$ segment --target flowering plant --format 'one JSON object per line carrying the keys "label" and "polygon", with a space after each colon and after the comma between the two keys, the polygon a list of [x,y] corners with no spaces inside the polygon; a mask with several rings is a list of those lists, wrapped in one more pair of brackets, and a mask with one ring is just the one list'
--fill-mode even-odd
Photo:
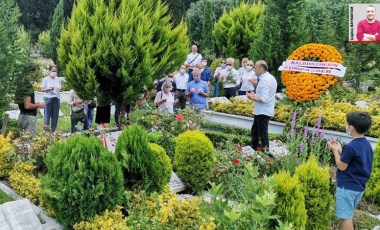
{"label": "flowering plant", "polygon": [[[310,101],[318,99],[325,90],[329,88],[337,82],[338,77],[332,75],[322,74],[321,75],[309,73],[290,71],[283,71],[281,77],[282,81],[286,88],[286,93],[289,98],[298,102],[303,102]],[[321,44],[310,43],[302,46],[295,50],[287,59],[288,60],[317,61],[315,62],[335,62],[341,64],[343,63],[342,57],[338,50],[334,47],[329,45]]]}

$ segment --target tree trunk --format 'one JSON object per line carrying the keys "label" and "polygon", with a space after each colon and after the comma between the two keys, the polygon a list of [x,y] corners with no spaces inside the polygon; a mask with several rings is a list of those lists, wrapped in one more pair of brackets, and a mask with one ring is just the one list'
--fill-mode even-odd
{"label": "tree trunk", "polygon": [[127,103],[125,99],[122,99],[122,101],[120,105],[119,123],[119,129],[122,130],[123,130],[124,127],[126,123],[125,115],[126,111],[126,107]]}

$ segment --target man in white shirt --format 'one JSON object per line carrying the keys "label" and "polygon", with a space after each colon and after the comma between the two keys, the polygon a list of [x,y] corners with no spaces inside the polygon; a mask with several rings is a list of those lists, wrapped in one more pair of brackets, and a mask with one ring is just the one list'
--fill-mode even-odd
{"label": "man in white shirt", "polygon": [[[277,86],[277,82],[275,78],[268,71],[268,67],[266,62],[262,60],[255,62],[255,70],[256,74],[259,78],[259,80],[256,91],[256,94],[252,92],[251,93],[247,92],[246,95],[247,97],[255,102],[254,111],[254,121],[251,130],[251,138],[252,136],[251,144],[252,148],[256,150],[260,148],[266,151],[269,149],[269,145],[268,126],[270,117],[274,117],[275,97]],[[262,141],[260,146],[259,141]]]}
{"label": "man in white shirt", "polygon": [[236,96],[236,89],[237,87],[240,83],[239,72],[234,67],[234,59],[232,58],[227,58],[226,61],[226,68],[218,70],[218,72],[217,71],[215,75],[216,77],[218,73],[219,81],[220,80],[223,82],[224,94],[223,96],[227,97],[229,99],[232,97]]}
{"label": "man in white shirt", "polygon": [[198,63],[200,64],[202,60],[202,55],[196,51],[198,51],[198,49],[196,45],[192,45],[191,50],[192,51],[191,53],[187,55],[187,58],[184,64],[185,64],[185,66],[189,68],[189,73],[188,71],[189,75]]}
{"label": "man in white shirt", "polygon": [[178,73],[174,76],[174,80],[176,84],[177,89],[176,96],[178,100],[178,107],[181,109],[185,109],[186,103],[186,93],[185,93],[187,86],[189,78],[189,75],[185,72],[186,70],[186,65],[181,65],[181,67]]}

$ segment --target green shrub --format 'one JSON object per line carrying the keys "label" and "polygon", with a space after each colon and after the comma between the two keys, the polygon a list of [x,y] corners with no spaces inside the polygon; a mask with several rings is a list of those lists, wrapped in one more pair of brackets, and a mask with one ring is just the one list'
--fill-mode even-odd
{"label": "green shrub", "polygon": [[212,143],[199,129],[194,131],[187,131],[179,135],[175,147],[175,164],[177,171],[178,176],[179,176],[186,186],[188,186],[193,192],[198,193],[203,189],[210,179],[210,175],[214,162],[214,148]]}
{"label": "green shrub", "polygon": [[155,182],[159,192],[164,188],[164,186],[168,184],[170,180],[172,172],[172,167],[170,158],[167,155],[164,149],[160,146],[156,144],[150,142],[149,147],[153,152],[154,154],[153,163],[159,164],[160,169],[156,175],[151,175],[155,177],[156,178],[150,178]]}
{"label": "green shrub", "polygon": [[127,189],[134,189],[138,188],[149,192],[160,191],[162,188],[156,180],[157,176],[162,174],[162,169],[160,165],[155,162],[155,155],[152,150],[148,146],[148,134],[140,125],[132,125],[125,129],[119,137],[115,150],[115,154],[118,160],[122,163],[125,182],[125,186]]}
{"label": "green shrub", "polygon": [[10,141],[10,137],[9,135],[6,137],[2,135],[0,135],[0,178],[4,177],[8,177],[8,174],[10,170],[11,170],[13,165],[14,159],[10,153],[11,147]]}
{"label": "green shrub", "polygon": [[279,217],[281,221],[286,222],[290,222],[294,225],[295,229],[305,229],[306,221],[307,218],[305,206],[305,199],[297,176],[291,177],[290,173],[282,171],[277,174],[274,177],[276,183],[275,188],[276,197],[275,201],[276,205],[276,213]]}
{"label": "green shrub", "polygon": [[94,219],[90,221],[83,221],[79,223],[78,223],[73,226],[74,230],[94,230],[92,229],[107,230],[111,229],[114,230],[124,230],[128,229],[126,222],[123,217],[120,207],[118,210],[112,211],[112,212],[107,210],[101,215],[96,215]]}
{"label": "green shrub", "polygon": [[316,158],[312,155],[307,162],[298,166],[295,173],[301,183],[302,190],[305,196],[305,207],[307,210],[307,214],[306,229],[310,230],[315,229],[315,230],[328,229],[330,225],[331,215],[331,207],[333,199],[331,194],[329,192],[330,179],[329,176],[329,171],[328,167],[319,167]]}
{"label": "green shrub", "polygon": [[376,146],[374,153],[374,158],[372,172],[371,176],[368,182],[366,187],[365,196],[377,204],[380,205],[380,141],[379,141]]}
{"label": "green shrub", "polygon": [[41,177],[42,183],[42,196],[43,200],[53,211],[58,221],[66,227],[70,228],[76,223],[93,218],[96,214],[100,214],[106,210],[113,210],[117,205],[122,203],[123,191],[124,193],[121,167],[114,154],[112,154],[105,149],[98,138],[92,137],[88,138],[80,135],[68,138],[65,142],[59,142],[53,145],[46,157],[45,161],[48,171],[46,175]]}
{"label": "green shrub", "polygon": [[48,57],[52,57],[53,53],[53,42],[50,37],[50,31],[44,31],[40,33],[38,37],[38,41],[37,44],[38,46],[41,50],[41,54],[44,56]]}

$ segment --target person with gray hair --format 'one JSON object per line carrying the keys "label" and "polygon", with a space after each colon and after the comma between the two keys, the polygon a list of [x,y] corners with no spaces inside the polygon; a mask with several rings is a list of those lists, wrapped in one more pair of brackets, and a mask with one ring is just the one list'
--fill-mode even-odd
{"label": "person with gray hair", "polygon": [[228,98],[229,99],[232,97],[236,96],[236,89],[240,84],[239,72],[234,67],[234,59],[232,58],[227,58],[226,61],[226,68],[219,71],[219,79],[223,82],[224,96]]}
{"label": "person with gray hair", "polygon": [[194,80],[189,82],[186,89],[186,96],[190,99],[189,103],[191,107],[197,111],[203,110],[207,108],[207,100],[206,100],[210,95],[209,87],[208,86],[207,82],[204,81],[200,79],[201,72],[202,71],[196,68],[193,71],[193,76]]}

